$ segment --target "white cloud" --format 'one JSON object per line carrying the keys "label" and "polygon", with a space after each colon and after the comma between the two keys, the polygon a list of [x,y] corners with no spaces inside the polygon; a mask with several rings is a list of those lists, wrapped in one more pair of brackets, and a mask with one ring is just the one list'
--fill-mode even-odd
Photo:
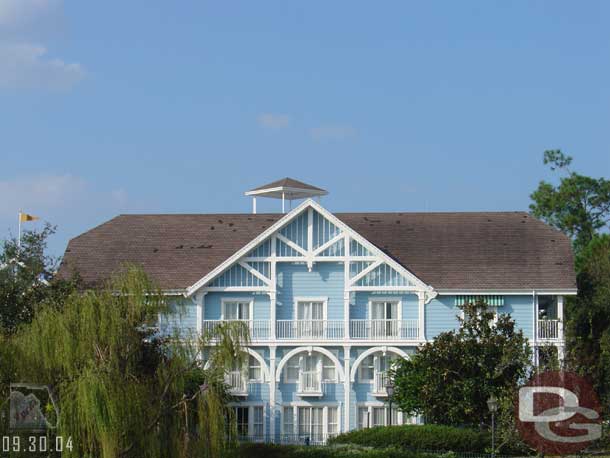
{"label": "white cloud", "polygon": [[86,187],[84,180],[69,174],[62,175],[46,175],[28,176],[0,181],[0,217],[6,218],[15,217],[20,209],[30,212],[42,211],[54,208],[65,207],[75,200],[80,199]]}
{"label": "white cloud", "polygon": [[310,129],[310,134],[313,139],[317,141],[330,140],[345,140],[355,136],[356,134],[356,129],[349,125],[328,125],[324,126],[321,126]]}
{"label": "white cloud", "polygon": [[282,129],[288,127],[290,123],[291,119],[289,115],[285,114],[281,114],[263,113],[258,116],[257,120],[260,126],[265,128],[272,129]]}
{"label": "white cloud", "polygon": [[58,0],[0,0],[0,27],[11,28],[17,28],[37,18],[46,14],[55,8],[61,2]]}
{"label": "white cloud", "polygon": [[9,88],[68,89],[84,78],[85,72],[82,66],[77,63],[68,63],[60,59],[48,57],[46,47],[26,43],[12,44],[0,44],[0,88]]}

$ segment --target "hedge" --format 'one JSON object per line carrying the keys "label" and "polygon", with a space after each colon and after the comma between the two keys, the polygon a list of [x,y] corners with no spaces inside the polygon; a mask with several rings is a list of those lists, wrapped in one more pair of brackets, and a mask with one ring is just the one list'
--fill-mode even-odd
{"label": "hedge", "polygon": [[296,446],[263,444],[245,443],[240,446],[239,453],[239,458],[455,458],[451,453],[444,455],[435,455],[427,453],[411,451],[393,447],[378,448],[366,447],[358,445],[343,445],[339,444],[326,446]]}
{"label": "hedge", "polygon": [[491,437],[489,433],[477,430],[436,425],[401,425],[399,426],[377,427],[351,431],[330,439],[329,443],[338,444],[355,444],[381,448],[392,447],[403,449],[421,451],[483,452],[491,448]]}

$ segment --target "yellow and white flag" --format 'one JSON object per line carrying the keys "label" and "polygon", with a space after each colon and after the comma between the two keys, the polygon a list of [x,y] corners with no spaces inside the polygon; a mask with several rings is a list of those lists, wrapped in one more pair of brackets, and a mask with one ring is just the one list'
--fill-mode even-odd
{"label": "yellow and white flag", "polygon": [[35,221],[39,219],[39,217],[25,213],[21,212],[19,214],[19,220],[20,222]]}

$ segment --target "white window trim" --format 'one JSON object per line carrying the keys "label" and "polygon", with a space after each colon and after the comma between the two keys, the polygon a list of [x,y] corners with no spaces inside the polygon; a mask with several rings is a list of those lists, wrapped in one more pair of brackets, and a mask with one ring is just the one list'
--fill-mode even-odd
{"label": "white window trim", "polygon": [[369,355],[368,354],[367,358],[369,357],[373,358],[373,378],[369,380],[363,378],[362,375],[362,371],[364,359],[359,365],[358,368],[358,383],[374,385],[374,377],[376,370],[374,366],[374,357],[378,354],[374,353]]}
{"label": "white window trim", "polygon": [[294,297],[293,318],[294,322],[298,320],[298,304],[301,302],[323,302],[323,320],[325,321],[327,320],[328,304],[328,297],[315,297],[300,296]]}
{"label": "white window trim", "polygon": [[343,407],[341,402],[317,403],[313,403],[305,401],[294,401],[281,404],[280,434],[283,435],[287,434],[284,429],[285,425],[284,418],[284,408],[292,408],[293,428],[292,434],[296,437],[299,433],[298,414],[298,408],[302,407],[323,408],[323,431],[326,436],[328,433],[328,408],[337,408],[337,434],[341,433],[342,429],[342,419]]}
{"label": "white window trim", "polygon": [[[247,374],[246,378],[248,383],[263,383],[265,382],[265,378],[264,369],[262,362],[250,353],[248,353],[247,370]],[[250,358],[252,358],[258,363],[259,367],[260,377],[257,379],[250,378]]]}
{"label": "white window trim", "polygon": [[253,321],[254,301],[254,297],[248,296],[250,297],[221,297],[221,320],[224,320],[226,315],[226,304],[229,303],[241,302],[242,303],[249,303],[249,321]]}
{"label": "white window trim", "polygon": [[238,407],[247,408],[249,409],[248,414],[248,436],[252,436],[254,427],[254,407],[262,407],[263,411],[263,436],[262,441],[266,437],[267,431],[267,427],[266,414],[267,407],[265,403],[261,402],[244,402],[240,403],[229,403],[228,406],[232,408]]}
{"label": "white window trim", "polygon": [[397,302],[397,320],[400,321],[402,320],[402,297],[396,296],[390,296],[386,297],[382,296],[377,296],[375,297],[369,296],[367,314],[367,318],[369,321],[372,320],[372,307],[373,303],[390,302]]}
{"label": "white window trim", "polygon": [[[282,371],[282,382],[286,384],[289,383],[299,383],[299,378],[292,380],[288,379],[288,365],[291,359],[304,357],[311,356],[315,357],[317,360],[316,366],[319,368],[320,374],[320,380],[322,384],[329,383],[339,383],[339,371],[336,365],[332,359],[328,358],[328,356],[322,353],[316,352],[312,352],[310,356],[307,352],[303,352],[292,356],[286,363],[286,365]],[[329,380],[323,378],[324,366],[324,358],[327,358],[333,366],[335,374],[335,379],[327,379]],[[301,372],[301,368],[300,364],[298,365],[299,371],[299,377]]]}
{"label": "white window trim", "polygon": [[[367,401],[367,402],[356,403],[356,427],[359,428],[359,416],[358,416],[360,408],[367,408],[369,421],[372,423],[373,417],[373,408],[386,408],[386,422],[387,420],[387,409],[389,409],[389,404],[379,401]],[[404,419],[403,412],[394,407],[397,411],[397,420],[399,425],[403,425]],[[374,427],[369,422],[368,428]]]}

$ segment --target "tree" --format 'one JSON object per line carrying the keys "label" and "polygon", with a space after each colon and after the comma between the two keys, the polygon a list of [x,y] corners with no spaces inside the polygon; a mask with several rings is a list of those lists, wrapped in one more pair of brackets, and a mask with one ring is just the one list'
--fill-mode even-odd
{"label": "tree", "polygon": [[58,304],[74,290],[78,280],[66,281],[53,278],[58,260],[45,254],[48,237],[55,233],[55,228],[47,223],[41,231],[26,231],[22,234],[20,247],[17,240],[13,238],[5,240],[0,250],[0,332],[11,333],[15,331],[20,324],[30,322],[33,318],[36,308],[43,302]]}
{"label": "tree", "polygon": [[[133,267],[128,267],[102,290],[71,293],[59,308],[47,305],[39,309],[31,323],[20,327],[14,334],[4,336],[0,342],[0,395],[6,400],[8,381],[20,381],[48,385],[57,399],[60,412],[57,435],[70,439],[74,449],[66,456],[115,458],[122,457],[213,457],[227,455],[233,448],[234,429],[223,377],[226,368],[245,363],[245,353],[241,346],[248,343],[248,330],[242,323],[232,323],[219,326],[212,332],[202,336],[176,333],[167,336],[146,324],[156,323],[159,316],[174,312],[164,294],[150,283],[143,272]],[[204,352],[211,364],[204,368],[201,356]]]}
{"label": "tree", "polygon": [[602,405],[607,405],[610,401],[610,236],[605,234],[596,236],[582,251],[579,257],[577,281],[578,285],[578,296],[569,302],[567,310],[566,337],[568,350],[567,361],[569,367],[582,375],[590,376],[595,388],[602,401]]}
{"label": "tree", "polygon": [[518,385],[528,374],[531,352],[522,331],[517,331],[513,320],[507,315],[500,315],[494,326],[492,313],[483,301],[475,304],[466,304],[463,308],[465,318],[460,318],[460,329],[442,333],[431,342],[425,344],[409,359],[401,360],[393,370],[395,389],[395,399],[403,412],[412,415],[423,415],[427,422],[456,426],[465,425],[476,426],[489,422],[489,412],[486,402],[492,393],[501,400],[500,406],[508,405],[502,400],[511,399]]}
{"label": "tree", "polygon": [[571,237],[577,254],[589,243],[602,228],[607,227],[610,220],[610,181],[603,178],[596,179],[578,174],[569,168],[573,158],[557,150],[549,150],[544,152],[544,164],[549,164],[551,169],[565,172],[567,176],[561,177],[559,185],[555,186],[545,181],[541,181],[538,187],[530,196],[533,202],[530,206],[531,213]]}

